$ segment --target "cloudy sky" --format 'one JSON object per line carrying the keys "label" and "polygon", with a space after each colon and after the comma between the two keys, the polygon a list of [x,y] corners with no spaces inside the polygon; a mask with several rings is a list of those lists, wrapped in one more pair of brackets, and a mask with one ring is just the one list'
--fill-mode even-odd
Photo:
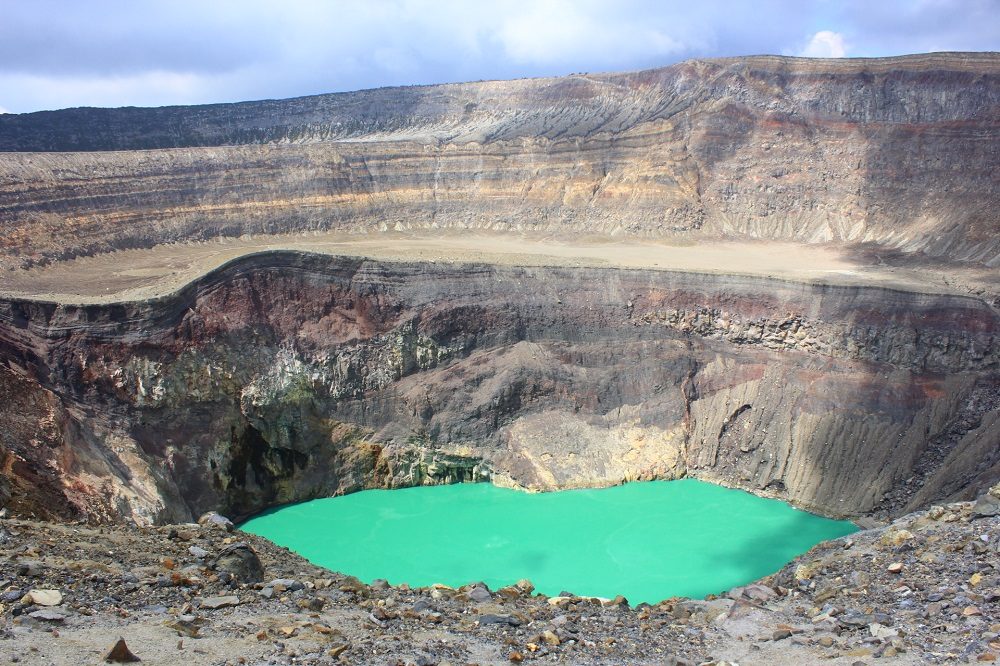
{"label": "cloudy sky", "polygon": [[648,68],[689,58],[764,53],[826,57],[864,57],[944,50],[1000,50],[1000,0],[489,0],[0,0],[0,112],[23,112],[79,106],[151,106],[284,97],[383,86]]}

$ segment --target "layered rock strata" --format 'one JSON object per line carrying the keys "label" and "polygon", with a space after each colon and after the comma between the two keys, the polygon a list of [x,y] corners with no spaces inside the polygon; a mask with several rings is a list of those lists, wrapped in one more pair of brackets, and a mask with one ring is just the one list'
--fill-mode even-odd
{"label": "layered rock strata", "polygon": [[997,232],[1000,110],[1000,57],[989,52],[876,59],[825,60],[767,57],[694,61],[644,72],[390,89],[241,104],[153,109],[83,109],[1,116],[0,186],[0,266],[26,265],[107,250],[227,236],[327,229],[363,231],[451,228],[691,238],[749,238],[860,244],[994,266],[1000,262],[1000,236]]}
{"label": "layered rock strata", "polygon": [[18,399],[0,402],[4,423],[4,500],[30,513],[181,522],[212,508],[242,517],[272,504],[372,488],[485,479],[535,490],[613,484],[626,480],[690,475],[769,494],[830,515],[889,513],[937,500],[969,497],[1000,475],[1000,316],[979,299],[872,288],[816,285],[761,278],[628,270],[381,262],[287,252],[255,255],[236,260],[174,294],[150,301],[80,306],[11,299],[0,302],[0,389]]}

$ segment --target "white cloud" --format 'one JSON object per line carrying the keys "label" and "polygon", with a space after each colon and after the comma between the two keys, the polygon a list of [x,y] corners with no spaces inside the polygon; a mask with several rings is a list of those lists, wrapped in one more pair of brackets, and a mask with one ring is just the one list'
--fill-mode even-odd
{"label": "white cloud", "polygon": [[7,109],[1,106],[0,107],[0,114],[5,114],[10,113]]}
{"label": "white cloud", "polygon": [[509,12],[506,18],[499,24],[493,37],[501,44],[506,55],[516,62],[528,64],[557,64],[591,60],[597,54],[605,61],[624,62],[638,56],[655,57],[678,53],[690,46],[657,29],[646,23],[611,12],[602,11],[601,6],[585,2],[569,2],[565,0],[538,0],[520,12]]}
{"label": "white cloud", "polygon": [[217,81],[212,76],[160,71],[152,71],[126,76],[108,76],[66,77],[24,74],[7,74],[0,71],[0,89],[14,92],[16,97],[32,100],[32,106],[39,108],[65,108],[69,99],[72,106],[122,106],[143,103],[150,105],[181,104],[197,102],[211,95]]}
{"label": "white cloud", "polygon": [[842,58],[846,56],[847,50],[843,35],[840,33],[827,30],[817,32],[813,35],[804,49],[798,53],[798,56],[820,58]]}
{"label": "white cloud", "polygon": [[382,86],[636,69],[666,65],[684,58],[773,53],[817,57],[880,56],[940,49],[975,50],[996,49],[996,0],[842,0],[838,2],[694,0],[492,0],[488,3],[465,0],[367,0],[363,3],[322,0],[145,0],[102,0],[102,21],[94,21],[92,4],[54,0],[0,1],[0,90],[7,109],[17,112],[85,105],[109,106],[202,103],[284,97]]}

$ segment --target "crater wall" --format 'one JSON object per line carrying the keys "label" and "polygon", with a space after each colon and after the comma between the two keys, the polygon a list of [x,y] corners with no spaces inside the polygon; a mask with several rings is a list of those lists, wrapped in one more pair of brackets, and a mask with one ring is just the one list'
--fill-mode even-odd
{"label": "crater wall", "polygon": [[[424,240],[475,229],[552,241],[669,240],[674,248],[721,239],[825,243],[851,266],[887,261],[907,291],[875,287],[871,272],[844,270],[835,286],[758,277],[645,270],[448,263],[392,262],[285,252],[245,256],[163,297],[100,305],[75,305],[7,296],[0,305],[0,503],[37,516],[178,521],[218,508],[238,518],[273,504],[360,489],[483,479],[537,490],[691,475],[769,494],[833,516],[892,515],[939,500],[968,498],[1000,476],[1000,376],[995,268],[1000,267],[1000,54],[941,53],[897,58],[833,60],[768,57],[691,61],[644,72],[402,88],[224,105],[151,109],[77,109],[0,117],[0,279],[30,279],[18,269],[118,249],[330,229],[388,242],[419,229]],[[934,266],[933,287],[918,271]]]}
{"label": "crater wall", "polygon": [[880,59],[820,60],[768,57],[694,61],[644,72],[388,89],[241,104],[151,109],[82,109],[0,116],[0,161],[0,247],[3,265],[26,265],[109,250],[218,237],[331,229],[361,232],[439,228],[649,237],[769,239],[859,244],[996,267],[1000,261],[999,206],[1000,56],[983,53],[927,55]]}
{"label": "crater wall", "polygon": [[238,259],[170,296],[143,302],[82,306],[15,300],[0,302],[0,388],[20,399],[0,403],[6,428],[2,492],[28,512],[177,522],[214,508],[242,517],[273,504],[361,489],[483,479],[535,490],[606,485],[634,479],[694,476],[782,498],[830,515],[891,514],[934,501],[973,495],[999,475],[1000,322],[995,311],[977,299],[872,288],[813,285],[762,278],[685,274],[657,271],[381,262],[296,253],[267,253]]}

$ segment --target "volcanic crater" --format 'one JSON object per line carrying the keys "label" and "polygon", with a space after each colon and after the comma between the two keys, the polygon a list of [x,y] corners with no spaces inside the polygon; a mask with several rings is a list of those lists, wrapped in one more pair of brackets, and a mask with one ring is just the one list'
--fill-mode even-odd
{"label": "volcanic crater", "polygon": [[[81,109],[0,116],[0,505],[19,519],[139,526],[153,534],[213,510],[239,520],[274,505],[364,490],[480,480],[531,490],[608,486],[633,480],[693,477],[776,498],[827,516],[852,518],[871,528],[945,504],[973,530],[969,505],[1000,478],[1000,55],[946,53],[879,59],[823,60],[765,57],[691,61],[645,72],[385,89],[284,100],[192,107]],[[786,597],[797,583],[787,576],[774,583]],[[997,594],[979,604],[995,614]]]}

